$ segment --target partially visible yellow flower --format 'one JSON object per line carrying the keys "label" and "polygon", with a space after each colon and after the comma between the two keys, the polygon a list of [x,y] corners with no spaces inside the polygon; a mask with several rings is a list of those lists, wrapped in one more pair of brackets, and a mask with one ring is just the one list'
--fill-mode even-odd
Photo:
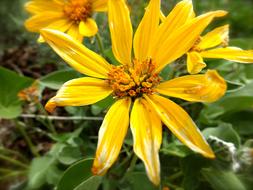
{"label": "partially visible yellow flower", "polygon": [[243,50],[237,47],[234,47],[228,46],[229,38],[229,25],[223,25],[225,26],[218,27],[213,30],[202,37],[199,37],[197,41],[196,41],[194,45],[187,54],[187,68],[188,72],[192,74],[196,74],[200,72],[202,69],[206,67],[206,65],[203,60],[203,58],[214,58],[225,59],[231,61],[242,63],[253,63],[253,50]]}
{"label": "partially visible yellow flower", "polygon": [[96,34],[98,30],[97,24],[92,18],[93,12],[107,11],[107,0],[32,0],[25,4],[26,10],[32,14],[32,17],[28,19],[25,23],[27,29],[32,32],[39,32],[40,29],[45,28],[49,28],[58,30],[67,33],[74,38],[82,42],[83,36],[89,37]]}
{"label": "partially visible yellow flower", "polygon": [[[71,67],[88,76],[67,81],[46,105],[46,109],[51,112],[58,106],[82,106],[92,104],[101,100],[112,94],[116,100],[107,113],[100,129],[96,154],[92,170],[95,175],[103,175],[117,159],[130,123],[134,144],[134,151],[144,163],[149,179],[157,186],[160,182],[160,172],[159,151],[162,140],[162,122],[166,125],[179,140],[193,150],[209,158],[216,157],[213,152],[191,118],[180,106],[163,96],[173,97],[195,102],[213,102],[223,96],[226,90],[226,82],[216,71],[211,70],[204,74],[184,76],[167,81],[162,81],[159,74],[166,64],[174,61],[186,53],[192,46],[205,27],[216,17],[224,15],[225,11],[216,11],[207,13],[193,19],[185,24],[185,20],[192,18],[192,3],[187,0],[181,1],[172,11],[170,15],[163,24],[159,25],[160,21],[160,0],[151,0],[133,38],[133,32],[128,8],[124,0],[108,0],[108,17],[114,55],[121,65],[113,66],[100,56],[65,34],[56,30],[44,29],[40,32],[46,41]],[[134,57],[132,57],[132,45],[134,50]],[[179,10],[181,6],[186,8]]]}

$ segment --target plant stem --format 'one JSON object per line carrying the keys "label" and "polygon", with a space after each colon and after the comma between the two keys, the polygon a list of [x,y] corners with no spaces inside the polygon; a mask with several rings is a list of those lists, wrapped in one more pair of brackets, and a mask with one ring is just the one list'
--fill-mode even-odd
{"label": "plant stem", "polygon": [[29,136],[24,129],[25,125],[21,122],[17,120],[15,120],[15,123],[17,128],[23,136],[24,137],[31,152],[35,157],[39,157],[40,156],[32,142]]}
{"label": "plant stem", "polygon": [[97,33],[96,36],[95,36],[98,43],[99,49],[100,49],[100,53],[104,56],[104,49],[101,37],[99,33]]}
{"label": "plant stem", "polygon": [[182,173],[184,172],[180,171],[174,174],[169,176],[168,179],[170,181],[177,179],[177,178],[182,176],[184,174]]}
{"label": "plant stem", "polygon": [[12,154],[17,156],[21,158],[25,161],[28,162],[28,159],[24,156],[18,152],[13,150],[7,149],[9,148],[1,147],[0,146],[0,151],[4,152],[8,154]]}
{"label": "plant stem", "polygon": [[10,157],[6,156],[0,154],[0,159],[1,159],[13,164],[27,169],[29,167],[27,165],[21,162]]}
{"label": "plant stem", "polygon": [[134,168],[138,159],[138,157],[134,154],[133,153],[133,157],[131,161],[130,165],[128,169],[129,172],[134,170]]}
{"label": "plant stem", "polygon": [[91,117],[75,116],[66,117],[60,116],[53,116],[41,115],[27,114],[23,114],[19,117],[24,118],[32,118],[53,120],[65,121],[70,120],[87,120],[102,121],[103,119],[103,117]]}
{"label": "plant stem", "polygon": [[45,110],[43,105],[39,102],[38,105],[39,109],[45,116],[44,120],[45,119],[46,119],[48,123],[48,125],[46,125],[50,131],[51,132],[56,135],[57,133],[54,126],[51,119],[50,121],[48,118],[49,117],[47,111]]}
{"label": "plant stem", "polygon": [[27,171],[14,171],[16,172],[12,172],[4,176],[0,177],[0,181],[3,180],[13,177],[23,175],[27,173]]}

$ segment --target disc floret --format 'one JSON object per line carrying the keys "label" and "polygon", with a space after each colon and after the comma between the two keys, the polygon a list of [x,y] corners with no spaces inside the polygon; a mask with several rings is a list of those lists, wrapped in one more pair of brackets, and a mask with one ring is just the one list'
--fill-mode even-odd
{"label": "disc floret", "polygon": [[90,0],[70,0],[70,1],[66,3],[63,9],[66,16],[71,20],[76,22],[85,21],[90,17],[91,17],[92,13],[92,4]]}
{"label": "disc floret", "polygon": [[108,82],[114,92],[114,96],[121,98],[127,96],[129,96],[133,98],[140,97],[144,94],[150,94],[154,93],[154,87],[158,85],[160,83],[161,79],[158,74],[158,73],[153,72],[155,71],[155,63],[150,59],[148,59],[144,61],[139,61],[135,59],[134,58],[132,65],[134,66],[126,66],[128,65],[120,66],[113,66],[111,70],[108,74]]}

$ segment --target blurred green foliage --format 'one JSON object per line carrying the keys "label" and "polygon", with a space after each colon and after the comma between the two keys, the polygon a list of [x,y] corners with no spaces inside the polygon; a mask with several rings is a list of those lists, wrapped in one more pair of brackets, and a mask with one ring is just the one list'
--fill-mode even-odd
{"label": "blurred green foliage", "polygon": [[[23,104],[23,112],[29,114],[46,114],[41,105],[28,105],[19,101],[17,95],[18,91],[27,87],[36,79],[39,84],[39,93],[40,101],[44,103],[45,92],[56,90],[66,81],[81,75],[64,64],[46,44],[37,44],[37,34],[31,34],[24,29],[23,22],[29,16],[23,9],[23,5],[27,0],[0,0],[0,7],[0,53],[1,57],[0,78],[0,118],[8,119],[15,118],[9,122],[14,123],[20,120],[23,128],[33,141],[29,143],[22,130],[14,129],[11,141],[16,142],[20,137],[26,140],[26,150],[18,148],[12,151],[0,139],[0,159],[5,161],[0,168],[0,181],[10,181],[10,186],[0,182],[0,190],[9,187],[13,190],[41,190],[45,189],[72,190],[94,190],[98,189],[107,190],[137,190],[142,189],[149,190],[167,188],[179,190],[207,190],[211,189],[218,190],[251,190],[253,186],[253,139],[253,65],[237,64],[222,60],[208,60],[208,68],[217,69],[228,82],[229,86],[227,94],[217,102],[210,104],[181,104],[184,108],[188,110],[208,140],[218,158],[214,160],[208,160],[194,153],[184,146],[164,128],[163,137],[163,143],[160,153],[162,182],[161,187],[155,187],[148,181],[143,164],[136,159],[132,152],[132,136],[128,134],[119,159],[105,177],[93,177],[90,171],[91,164],[96,148],[98,130],[105,111],[113,101],[111,97],[92,106],[75,108],[71,107],[62,108],[60,113],[67,117],[79,117],[80,120],[51,122],[47,117],[27,119],[18,118],[22,112],[21,105]],[[225,23],[231,24],[230,43],[246,49],[253,49],[253,0],[247,0],[193,0],[197,14],[212,10],[223,9],[229,11],[229,15],[225,18],[214,22],[207,30]],[[105,14],[100,13],[96,16],[105,49],[104,55],[113,64],[117,64],[111,50],[110,37]],[[139,0],[130,0],[129,5],[134,29],[136,29],[144,11],[147,1]],[[97,52],[101,53],[95,38],[85,39],[85,45]],[[168,13],[178,0],[163,0],[162,5],[164,13]],[[30,60],[24,57],[25,52],[29,56],[29,50],[22,52],[17,51],[29,47],[36,50],[36,57]],[[174,67],[170,66],[163,71],[163,75],[168,78],[174,74],[179,76],[181,71],[173,71]],[[40,151],[41,141],[45,141],[51,145],[48,151]],[[24,156],[30,161],[22,167],[22,161],[19,154]],[[32,155],[28,148],[34,148],[38,151],[40,156]],[[33,76],[35,67],[38,74]],[[25,67],[29,76],[24,71],[23,67]],[[57,133],[51,127],[56,127]],[[3,129],[5,124],[1,123]],[[49,72],[44,68],[49,68]]]}

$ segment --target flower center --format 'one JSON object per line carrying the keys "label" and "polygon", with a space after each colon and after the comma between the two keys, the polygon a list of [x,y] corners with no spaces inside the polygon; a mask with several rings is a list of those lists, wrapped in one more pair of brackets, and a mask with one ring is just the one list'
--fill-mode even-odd
{"label": "flower center", "polygon": [[76,22],[85,21],[86,21],[87,18],[91,17],[92,13],[92,4],[90,0],[69,0],[64,6],[63,10],[66,16],[71,20]]}
{"label": "flower center", "polygon": [[193,46],[190,50],[191,51],[201,52],[203,50],[198,46],[202,40],[201,36],[200,38],[199,36],[198,38],[195,42]]}
{"label": "flower center", "polygon": [[142,94],[152,94],[154,91],[154,87],[160,83],[161,79],[158,74],[159,73],[154,73],[155,67],[155,63],[150,59],[147,60],[142,62],[135,60],[133,60],[133,67],[125,66],[114,66],[108,74],[108,80],[109,84],[113,90],[114,91],[114,95],[119,98],[127,96],[133,97],[133,98],[142,96]]}

